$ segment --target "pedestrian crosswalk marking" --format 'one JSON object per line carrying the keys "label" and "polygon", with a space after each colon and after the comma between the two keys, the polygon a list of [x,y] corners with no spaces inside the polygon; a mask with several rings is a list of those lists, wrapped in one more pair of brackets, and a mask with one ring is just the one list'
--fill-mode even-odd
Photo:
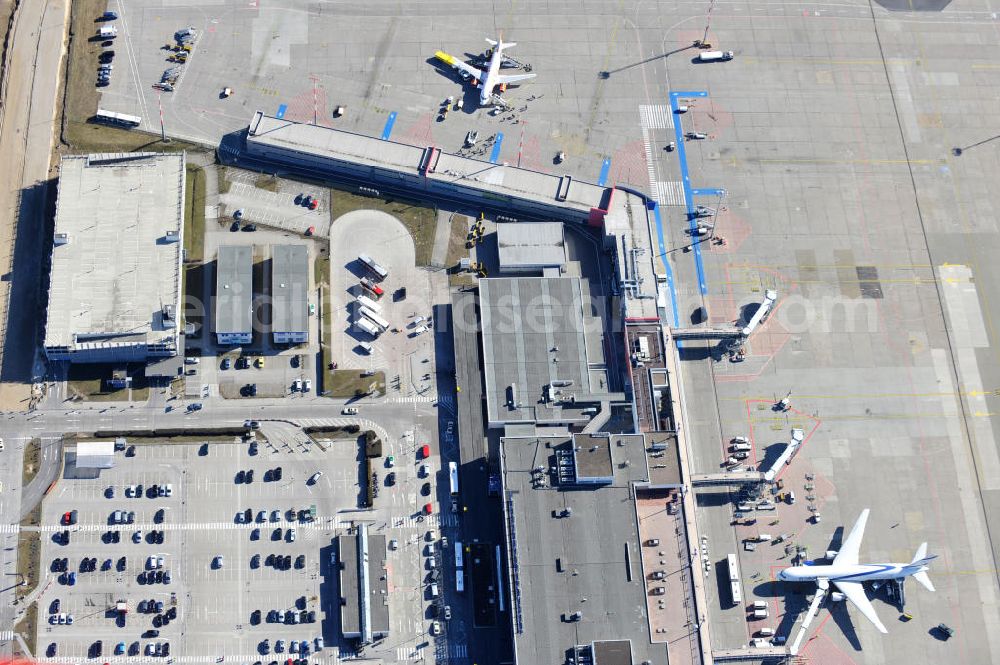
{"label": "pedestrian crosswalk marking", "polygon": [[685,202],[682,183],[679,181],[653,182],[653,194],[654,198],[660,205],[671,206],[684,206]]}
{"label": "pedestrian crosswalk marking", "polygon": [[671,109],[668,105],[640,105],[639,109],[641,125],[643,129],[672,129],[674,125]]}

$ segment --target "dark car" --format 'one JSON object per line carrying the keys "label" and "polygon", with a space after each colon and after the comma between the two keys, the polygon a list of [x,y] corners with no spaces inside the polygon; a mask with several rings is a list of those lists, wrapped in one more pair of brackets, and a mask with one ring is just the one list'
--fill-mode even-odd
{"label": "dark car", "polygon": [[272,541],[278,541],[282,540],[283,534],[283,528],[279,527],[273,530],[271,537]]}
{"label": "dark car", "polygon": [[305,567],[305,554],[299,554],[295,560],[295,568],[300,569]]}
{"label": "dark car", "polygon": [[255,569],[259,568],[260,564],[260,554],[256,554],[251,557],[250,563],[250,568]]}
{"label": "dark car", "polygon": [[235,479],[235,484],[242,484],[244,481],[246,472],[242,469],[237,472]]}
{"label": "dark car", "polygon": [[255,528],[251,531],[250,536],[250,540],[253,541],[259,540],[260,534],[260,530],[259,528]]}
{"label": "dark car", "polygon": [[257,609],[251,613],[250,617],[250,621],[251,625],[258,625],[261,621],[261,610]]}
{"label": "dark car", "polygon": [[112,532],[112,542],[116,544],[120,543],[121,537],[121,532],[119,531],[116,531]]}
{"label": "dark car", "polygon": [[251,523],[253,519],[253,514],[252,509],[248,508],[244,510],[244,519],[245,523]]}
{"label": "dark car", "polygon": [[57,645],[54,641],[47,646],[46,653],[47,657],[52,657],[56,656],[57,652]]}
{"label": "dark car", "polygon": [[249,484],[253,482],[254,476],[254,471],[251,469],[246,471],[245,478],[245,483]]}
{"label": "dark car", "polygon": [[221,365],[221,369],[224,370],[228,370],[231,366],[231,359],[227,357],[222,360]]}
{"label": "dark car", "polygon": [[283,567],[286,571],[287,570],[291,568],[291,561],[292,563],[291,555],[285,555],[284,558],[283,563]]}
{"label": "dark car", "polygon": [[140,613],[145,613],[147,610],[147,602],[146,600],[142,600],[138,602],[137,611]]}
{"label": "dark car", "polygon": [[154,523],[159,524],[163,522],[165,517],[165,510],[161,508],[157,510],[154,514]]}
{"label": "dark car", "polygon": [[167,611],[166,616],[171,620],[172,620],[176,619],[177,613],[176,607],[172,607]]}
{"label": "dark car", "polygon": [[278,466],[273,471],[272,476],[275,481],[281,481],[283,472],[282,467]]}
{"label": "dark car", "polygon": [[143,638],[155,638],[159,636],[159,630],[155,629],[147,629],[142,635]]}
{"label": "dark car", "polygon": [[386,475],[385,481],[385,486],[394,486],[396,478],[395,472],[391,472]]}
{"label": "dark car", "polygon": [[115,52],[112,50],[102,52],[99,56],[99,62],[103,64],[111,63],[115,56]]}
{"label": "dark car", "polygon": [[121,556],[117,563],[117,570],[120,572],[125,570],[127,563],[127,556]]}
{"label": "dark car", "polygon": [[59,598],[53,600],[50,604],[49,611],[52,614],[58,613],[60,610],[61,603]]}
{"label": "dark car", "polygon": [[312,610],[308,611],[308,622],[313,624],[316,620],[316,612]]}
{"label": "dark car", "polygon": [[425,482],[421,487],[421,494],[424,496],[429,496],[431,493],[431,485],[429,482]]}
{"label": "dark car", "polygon": [[157,583],[162,583],[163,581],[163,571],[162,571],[157,570],[155,574],[155,579]]}
{"label": "dark car", "polygon": [[240,225],[239,221],[233,221],[230,227],[230,231],[233,232],[238,232],[240,229]]}
{"label": "dark car", "polygon": [[245,225],[242,230],[245,232],[253,232],[257,230],[257,227],[255,223],[252,223]]}
{"label": "dark car", "polygon": [[100,657],[103,652],[103,644],[102,640],[96,640],[91,646],[89,651],[92,657]]}

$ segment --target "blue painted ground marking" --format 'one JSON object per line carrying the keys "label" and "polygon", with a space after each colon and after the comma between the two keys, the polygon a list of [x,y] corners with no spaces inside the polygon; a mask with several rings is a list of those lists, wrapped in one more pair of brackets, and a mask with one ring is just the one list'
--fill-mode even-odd
{"label": "blue painted ground marking", "polygon": [[275,117],[279,119],[283,118],[287,110],[287,106],[288,105],[284,104],[279,105],[279,106]]}
{"label": "blue painted ground marking", "polygon": [[693,196],[704,196],[719,197],[725,195],[725,190],[720,188],[693,188],[691,191]]}
{"label": "blue painted ground marking", "polygon": [[672,270],[667,257],[661,218],[658,204],[654,201],[652,209],[656,223],[659,248],[660,253],[659,257],[665,269],[667,284],[670,290],[672,305],[673,322],[674,327],[679,327],[679,318],[677,301],[677,297]]}
{"label": "blue painted ground marking", "polygon": [[597,184],[600,186],[604,186],[607,181],[610,169],[611,163],[611,159],[606,157],[603,161],[600,173]]}
{"label": "blue painted ground marking", "polygon": [[388,140],[391,134],[397,115],[395,111],[389,113],[388,117],[385,124],[381,138],[384,140]]}
{"label": "blue painted ground marking", "polygon": [[497,163],[500,153],[502,143],[503,139],[503,133],[499,132],[496,135],[495,143],[494,144],[489,161],[494,164]]}
{"label": "blue painted ground marking", "polygon": [[707,287],[700,244],[697,240],[697,220],[694,214],[693,192],[690,182],[682,124],[679,120],[680,116],[677,112],[679,98],[708,97],[707,91],[676,91],[669,94],[671,109],[675,119],[674,125],[675,137],[682,178],[682,183],[689,223],[693,250],[700,292],[703,295],[707,294]]}

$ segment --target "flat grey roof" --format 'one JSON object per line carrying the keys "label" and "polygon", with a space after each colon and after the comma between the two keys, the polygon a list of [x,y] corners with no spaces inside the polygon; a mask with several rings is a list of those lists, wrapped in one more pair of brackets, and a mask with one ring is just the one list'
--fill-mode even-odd
{"label": "flat grey roof", "polygon": [[519,269],[535,267],[560,266],[566,262],[566,252],[563,223],[559,222],[528,223],[524,222],[498,223],[496,229],[500,269]]}
{"label": "flat grey roof", "polygon": [[386,539],[384,535],[368,535],[369,569],[369,597],[372,629],[374,634],[389,634],[389,611],[386,560],[387,556]]}
{"label": "flat grey roof", "polygon": [[[538,466],[555,467],[557,447],[571,445],[571,437],[505,437],[501,439],[503,485],[509,504],[505,516],[507,531],[515,535],[516,547],[507,542],[511,569],[517,571],[517,590],[521,620],[514,625],[516,661],[519,665],[565,662],[566,649],[598,641],[630,640],[634,662],[667,663],[666,644],[651,644],[645,599],[646,585],[640,559],[640,540],[631,483],[648,480],[641,436],[621,437],[612,434],[613,484],[583,489],[575,487],[564,490],[547,482],[542,485],[535,484],[532,470]],[[574,622],[563,620],[576,611],[582,612],[582,620]],[[570,517],[556,517],[566,508],[573,508]],[[611,644],[606,656],[616,651]],[[563,571],[557,572],[557,559]]]}
{"label": "flat grey roof", "polygon": [[[569,399],[574,395],[577,402],[594,402],[607,393],[606,381],[599,377],[596,383],[589,364],[603,368],[603,354],[600,344],[588,344],[586,332],[589,326],[593,336],[600,339],[601,321],[584,315],[584,297],[580,279],[575,277],[524,277],[484,279],[479,281],[485,388],[490,422],[557,422],[581,407]],[[560,392],[555,401],[542,401],[549,385]],[[516,386],[516,407],[511,407],[510,385]]]}
{"label": "flat grey roof", "polygon": [[359,634],[361,629],[359,594],[359,576],[357,539],[356,535],[339,535],[337,539],[337,552],[340,565],[339,581],[340,595],[344,600],[344,604],[340,608],[342,632],[347,635]]}
{"label": "flat grey roof", "polygon": [[575,434],[574,439],[574,454],[578,478],[599,478],[612,476],[613,472],[609,435],[597,436],[585,434]]}
{"label": "flat grey roof", "polygon": [[233,333],[252,332],[252,302],[253,290],[252,286],[253,252],[252,246],[219,246],[216,265],[215,332],[220,334]]}
{"label": "flat grey roof", "polygon": [[272,331],[277,333],[288,332],[308,332],[308,300],[309,278],[308,251],[306,245],[276,245],[272,247],[271,276],[272,322]]}
{"label": "flat grey roof", "polygon": [[[45,346],[75,347],[89,339],[117,343],[153,344],[166,342],[178,333],[177,313],[171,326],[165,326],[160,308],[168,304],[179,314],[183,236],[183,208],[185,192],[185,153],[116,153],[66,156],[61,158],[54,231],[57,244],[53,246],[45,341]],[[167,242],[168,231],[176,241]]]}
{"label": "flat grey roof", "polygon": [[[299,123],[267,115],[257,110],[249,125],[246,142],[332,159],[414,174],[418,173],[425,148],[318,125]],[[522,199],[570,208],[586,214],[592,209],[604,206],[610,188],[573,179],[567,190],[565,201],[555,201],[561,180],[559,176],[443,152],[439,154],[434,171],[426,174],[428,180],[459,181],[465,186],[504,194]]]}

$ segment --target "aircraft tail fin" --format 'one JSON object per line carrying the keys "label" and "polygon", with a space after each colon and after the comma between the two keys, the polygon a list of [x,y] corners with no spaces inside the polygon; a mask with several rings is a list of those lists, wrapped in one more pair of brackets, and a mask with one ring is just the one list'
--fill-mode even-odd
{"label": "aircraft tail fin", "polygon": [[498,48],[501,52],[509,48],[516,46],[518,44],[515,42],[503,42],[501,34],[498,40],[494,40],[486,37],[486,42],[492,46]]}
{"label": "aircraft tail fin", "polygon": [[928,576],[925,570],[912,574],[913,579],[920,583],[923,587],[929,591],[934,592],[935,589]]}
{"label": "aircraft tail fin", "polygon": [[[911,562],[910,566],[926,566],[931,561],[936,558],[936,555],[927,556],[927,543],[925,542],[920,544]],[[933,592],[935,589],[929,578],[925,570],[921,570],[912,574],[912,577],[926,589]]]}
{"label": "aircraft tail fin", "polygon": [[498,42],[495,40],[488,38],[487,37],[485,41],[491,45],[492,46],[497,46]]}

